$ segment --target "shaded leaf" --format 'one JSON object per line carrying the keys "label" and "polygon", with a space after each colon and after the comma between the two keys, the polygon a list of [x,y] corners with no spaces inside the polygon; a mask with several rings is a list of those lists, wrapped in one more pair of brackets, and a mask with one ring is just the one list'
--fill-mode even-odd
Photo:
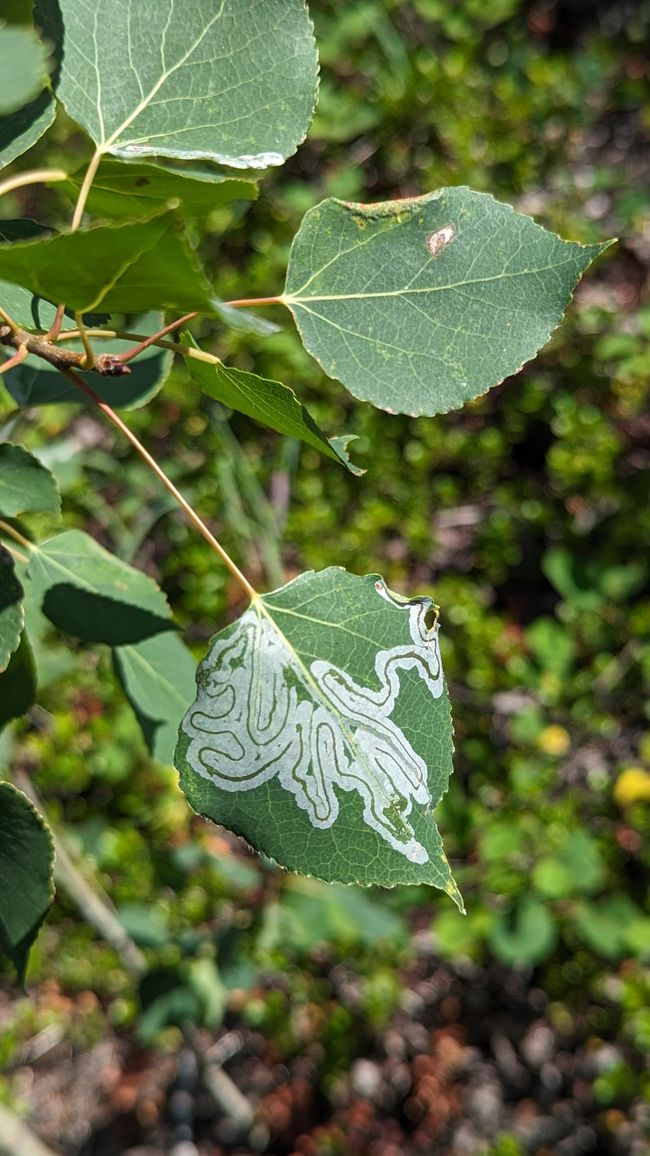
{"label": "shaded leaf", "polygon": [[41,42],[32,28],[26,27],[9,27],[0,25],[0,116],[5,116],[16,111],[35,98],[43,87],[47,78],[49,53],[45,45]]}
{"label": "shaded leaf", "polygon": [[106,224],[8,245],[0,245],[0,276],[50,300],[65,301],[69,308],[84,313],[101,308],[109,312],[128,313],[146,312],[153,308],[167,308],[182,311],[209,310],[212,295],[209,284],[185,238],[182,222],[175,212],[168,211],[147,220],[123,224]]}
{"label": "shaded leaf", "polygon": [[544,344],[561,319],[580,275],[607,245],[582,245],[565,241],[490,196],[464,187],[441,189],[426,196],[367,206],[329,199],[307,212],[292,246],[283,301],[291,308],[304,345],[328,373],[342,381],[356,396],[393,413],[436,414],[458,408],[517,371]]}
{"label": "shaded leaf", "polygon": [[437,626],[429,631],[424,620],[432,602],[425,598],[407,601],[390,594],[378,576],[356,577],[336,567],[307,573],[274,592],[257,598],[239,620],[217,635],[197,674],[198,696],[182,722],[175,762],[187,797],[195,810],[244,836],[251,845],[291,869],[329,881],[384,884],[428,882],[442,888],[462,907],[432,814],[448,786],[452,749],[450,712],[439,653]]}
{"label": "shaded leaf", "polygon": [[13,559],[8,551],[0,543],[0,673],[5,671],[12,655],[18,647],[24,624],[23,589],[16,576]]}
{"label": "shaded leaf", "polygon": [[[204,215],[235,200],[255,200],[258,194],[257,185],[251,181],[230,176],[216,170],[189,166],[173,168],[145,162],[127,162],[105,157],[95,178],[87,203],[88,212],[95,217],[132,217],[141,216],[174,199],[181,200],[184,215]],[[86,171],[84,167],[71,176],[67,186],[76,201]]]}
{"label": "shaded leaf", "polygon": [[54,895],[53,878],[54,851],[51,834],[45,822],[27,797],[8,782],[0,782],[0,877],[3,885],[0,889],[0,951],[10,958],[16,969],[19,981],[23,982],[30,948],[49,909]]}
{"label": "shaded leaf", "polygon": [[317,80],[317,55],[305,0],[196,0],[189,6],[177,0],[151,0],[145,5],[135,5],[129,0],[113,0],[110,5],[85,5],[73,0],[58,0],[62,20],[58,21],[49,0],[42,0],[35,8],[47,35],[62,46],[62,66],[57,92],[69,115],[83,127],[101,151],[128,158],[153,154],[187,159],[204,158],[238,168],[262,168],[283,163],[305,136],[314,105]]}
{"label": "shaded leaf", "polygon": [[[148,402],[162,387],[171,369],[173,358],[171,351],[151,346],[130,363],[131,374],[115,378],[92,375],[92,387],[101,398],[114,408],[134,409]],[[6,389],[20,406],[32,406],[66,402],[71,402],[84,405],[93,404],[55,368],[39,358],[30,356],[24,363],[4,375]],[[164,325],[163,313],[153,313],[134,321],[133,325],[136,332],[146,334],[158,332]],[[118,354],[132,347],[134,342],[126,340],[112,340],[104,342],[99,338],[94,338],[92,343],[97,353],[104,352]],[[80,341],[65,341],[66,350],[83,350]],[[82,378],[88,379],[88,375],[81,373]]]}
{"label": "shaded leaf", "polygon": [[[264,943],[266,950],[273,948],[286,951],[288,942],[293,952],[308,951],[323,943],[351,944],[360,943],[371,949],[384,941],[402,947],[408,939],[404,918],[388,908],[376,895],[341,885],[325,884],[313,879],[290,877],[280,900],[284,913],[292,916],[290,937]],[[456,921],[464,924],[455,912]]]}
{"label": "shaded leaf", "polygon": [[557,927],[547,907],[530,896],[523,896],[512,913],[502,915],[492,925],[489,932],[489,941],[491,947],[498,960],[511,967],[532,966],[551,955],[557,940]]}
{"label": "shaded leaf", "polygon": [[6,670],[0,674],[0,729],[9,722],[24,715],[35,702],[36,690],[36,675],[32,651],[25,632],[23,631],[18,648],[13,654]]}
{"label": "shaded leaf", "polygon": [[[202,391],[227,406],[252,418],[278,432],[301,440],[343,464],[354,474],[360,475],[365,472],[352,464],[346,452],[347,439],[328,440],[323,434],[291,388],[279,382],[228,366],[215,357],[209,361],[187,358],[187,366],[193,379]],[[189,334],[183,334],[183,344],[196,346]]]}
{"label": "shaded leaf", "polygon": [[171,766],[180,723],[194,697],[196,664],[190,652],[174,632],[156,635],[136,645],[122,646],[114,650],[115,669],[124,691],[136,715],[149,750],[161,762]]}
{"label": "shaded leaf", "polygon": [[[54,322],[56,314],[56,304],[33,294],[21,286],[5,281],[0,281],[0,303],[5,312],[19,325],[29,330],[35,329],[48,330]],[[0,220],[0,241],[12,242],[54,235],[51,230],[31,219]],[[85,323],[90,326],[105,323],[110,315],[99,313],[84,314]],[[66,316],[74,316],[70,310],[66,310]]]}
{"label": "shaded leaf", "polygon": [[153,967],[145,974],[139,985],[140,1012],[137,1023],[137,1036],[146,1045],[153,1044],[161,1031],[171,1025],[197,1024],[201,1022],[201,999],[189,982],[189,966],[187,961],[183,961],[178,966]]}
{"label": "shaded leaf", "polygon": [[83,640],[118,645],[139,642],[163,631],[173,630],[169,607],[164,594],[153,580],[111,554],[85,533],[71,529],[33,547],[27,574],[32,584],[33,594],[40,603],[43,612],[56,627]]}
{"label": "shaded leaf", "polygon": [[0,116],[0,170],[7,166],[31,148],[47,130],[55,119],[56,109],[55,103],[49,91],[44,91],[32,101],[17,111],[6,116]]}
{"label": "shaded leaf", "polygon": [[29,512],[46,512],[58,514],[60,510],[60,498],[56,481],[53,475],[36,457],[21,446],[5,442],[0,444],[0,515],[10,517]]}
{"label": "shaded leaf", "polygon": [[[33,673],[32,682],[40,688],[59,682],[75,670],[76,657],[72,650],[55,630],[52,624],[43,613],[41,607],[42,597],[35,589],[27,574],[27,567],[19,566],[19,572],[24,591],[25,630],[23,638],[28,634]],[[27,705],[31,705],[33,697]],[[23,713],[25,707],[18,713]]]}
{"label": "shaded leaf", "polygon": [[584,902],[576,905],[573,912],[576,928],[583,939],[594,952],[608,959],[617,960],[628,954],[627,934],[629,929],[643,917],[643,911],[627,894],[614,894],[602,895],[597,902]]}

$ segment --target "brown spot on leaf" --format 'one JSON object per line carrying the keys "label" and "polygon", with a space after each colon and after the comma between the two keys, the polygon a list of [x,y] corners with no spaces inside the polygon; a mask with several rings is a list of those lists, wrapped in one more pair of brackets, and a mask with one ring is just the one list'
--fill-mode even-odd
{"label": "brown spot on leaf", "polygon": [[427,238],[427,247],[432,257],[437,257],[447,245],[452,241],[456,234],[455,225],[449,224],[438,229]]}

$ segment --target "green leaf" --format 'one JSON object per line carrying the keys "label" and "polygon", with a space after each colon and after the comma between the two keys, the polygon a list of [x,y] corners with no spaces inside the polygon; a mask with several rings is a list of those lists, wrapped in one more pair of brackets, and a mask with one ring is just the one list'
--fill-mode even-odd
{"label": "green leaf", "polygon": [[47,79],[49,54],[47,48],[38,38],[34,30],[28,27],[8,27],[0,25],[0,115],[4,117],[31,101],[39,94]]}
{"label": "green leaf", "polygon": [[[216,170],[190,166],[172,168],[146,162],[126,162],[107,157],[102,162],[95,178],[87,203],[88,212],[95,217],[136,217],[145,215],[175,199],[180,200],[185,215],[204,216],[216,209],[237,200],[255,200],[258,194],[257,185],[250,180],[234,178]],[[86,171],[85,167],[71,176],[65,187],[70,191],[76,201]]]}
{"label": "green leaf", "polygon": [[0,674],[0,729],[13,720],[22,716],[34,704],[36,692],[36,676],[32,652],[25,632],[23,632],[18,648],[13,654],[6,670]]}
{"label": "green leaf", "polygon": [[101,308],[109,312],[126,313],[145,312],[153,308],[167,308],[180,311],[209,310],[212,296],[211,289],[186,239],[181,220],[174,211],[168,211],[147,220],[122,224],[107,224],[8,245],[0,245],[0,276],[50,300],[64,300],[70,309],[84,313]]}
{"label": "green leaf", "polygon": [[[289,941],[292,952],[309,951],[322,943],[353,944],[358,943],[370,948],[376,947],[383,942],[403,947],[407,940],[406,926],[402,917],[388,908],[377,895],[340,885],[326,884],[316,880],[289,876],[280,901],[284,912],[292,917],[292,933]],[[286,937],[275,942],[267,940],[264,948],[287,951],[288,944]],[[465,924],[455,912],[456,921]]]}
{"label": "green leaf", "polygon": [[[291,388],[281,383],[225,365],[216,356],[208,362],[188,357],[187,364],[192,378],[202,391],[230,408],[246,415],[282,434],[302,440],[345,466],[354,474],[359,475],[365,472],[352,464],[346,452],[347,439],[337,439],[333,442],[326,438]],[[183,343],[199,348],[187,332],[182,338]]]}
{"label": "green leaf", "polygon": [[18,647],[24,624],[23,589],[16,576],[13,559],[5,547],[0,544],[0,673],[5,671],[12,655]]}
{"label": "green leaf", "polygon": [[552,953],[557,939],[557,928],[548,908],[531,897],[524,896],[519,902],[514,912],[501,916],[491,927],[488,936],[490,945],[496,957],[505,964],[512,967],[531,966],[542,961]]}
{"label": "green leaf", "polygon": [[391,885],[426,882],[442,888],[462,907],[432,814],[447,788],[452,766],[451,722],[435,627],[429,631],[424,621],[432,602],[426,598],[407,601],[389,593],[379,576],[356,577],[336,567],[306,573],[275,592],[257,598],[239,620],[217,635],[197,674],[198,696],[182,722],[175,762],[181,774],[181,786],[195,810],[243,836],[254,848],[275,858],[282,866],[332,882]]}
{"label": "green leaf", "polygon": [[[0,281],[0,303],[5,312],[18,324],[29,330],[35,329],[48,330],[52,325],[56,316],[56,305],[32,293],[18,285],[5,281]],[[52,231],[31,219],[0,220],[0,241],[13,242],[41,237],[52,236]],[[88,326],[105,323],[109,315],[92,313],[84,315],[84,320]],[[66,309],[66,316],[74,317],[74,313]]]}
{"label": "green leaf", "polygon": [[313,109],[317,82],[317,55],[305,0],[194,0],[190,6],[177,0],[151,0],[146,4],[134,4],[129,0],[112,0],[111,4],[87,5],[74,0],[57,0],[62,19],[58,23],[50,0],[40,0],[35,9],[47,35],[62,47],[62,66],[57,92],[69,115],[86,130],[101,151],[128,158],[155,154],[183,159],[204,158],[236,168],[262,168],[283,163],[305,136]]}
{"label": "green leaf", "polygon": [[43,612],[56,627],[83,640],[118,645],[139,642],[161,632],[174,629],[166,597],[154,581],[145,574],[129,566],[111,554],[85,533],[71,529],[33,547],[27,574]]}
{"label": "green leaf", "polygon": [[[76,669],[76,657],[67,640],[57,636],[51,622],[46,617],[41,610],[42,596],[35,589],[27,574],[27,567],[19,567],[19,574],[24,593],[25,632],[28,636],[33,669],[32,678],[34,694],[36,683],[41,687],[46,687],[52,683],[59,683]],[[33,697],[27,705],[31,705]],[[24,713],[25,706],[20,713]]]}
{"label": "green leaf", "polygon": [[21,446],[8,443],[0,443],[0,515],[11,517],[29,512],[47,512],[56,514],[60,513],[60,498],[56,481],[52,473],[33,455]]}
{"label": "green leaf", "polygon": [[462,187],[441,189],[426,196],[367,206],[329,199],[307,212],[292,245],[284,301],[291,309],[304,344],[328,374],[341,380],[354,395],[390,412],[431,415],[458,408],[517,371],[544,344],[561,319],[579,277],[607,244],[585,246],[565,241],[490,196]]}
{"label": "green leaf", "polygon": [[16,969],[19,981],[23,982],[30,948],[47,914],[54,895],[53,878],[54,851],[51,834],[45,822],[25,795],[8,782],[0,782],[0,877],[2,884],[0,891],[0,951],[10,958]]}
{"label": "green leaf", "polygon": [[[174,354],[170,351],[151,346],[130,363],[131,373],[127,376],[112,378],[92,375],[92,388],[102,399],[114,408],[134,409],[147,403],[162,387],[171,369]],[[92,403],[56,369],[39,358],[30,356],[23,364],[9,371],[4,377],[6,389],[20,406],[33,406],[67,402],[85,405]],[[148,335],[160,331],[165,324],[163,313],[151,313],[133,322],[134,331]],[[134,342],[126,340],[112,340],[105,343],[99,338],[93,338],[92,343],[96,351],[117,354],[132,348]],[[81,341],[66,341],[65,350],[82,350]],[[87,381],[89,375],[81,374]]]}
{"label": "green leaf", "polygon": [[628,953],[627,930],[643,917],[643,912],[628,895],[615,893],[600,897],[597,902],[586,902],[576,905],[574,912],[575,927],[583,939],[592,950],[603,957],[614,960],[624,957]]}
{"label": "green leaf", "polygon": [[56,107],[49,91],[44,91],[37,98],[10,115],[0,117],[0,170],[7,166],[31,148],[49,128],[55,119]]}
{"label": "green leaf", "polygon": [[[52,325],[56,314],[56,306],[43,300],[21,286],[0,279],[0,305],[15,323],[28,329],[40,328],[47,329]],[[50,236],[50,230],[31,219],[0,220],[0,241],[12,244],[17,241]],[[7,356],[12,351],[6,349]]]}
{"label": "green leaf", "polygon": [[179,725],[195,694],[195,678],[196,664],[190,652],[175,633],[165,633],[156,635],[135,645],[117,647],[114,651],[115,669],[124,691],[136,715],[149,750],[156,759],[167,765],[172,765]]}

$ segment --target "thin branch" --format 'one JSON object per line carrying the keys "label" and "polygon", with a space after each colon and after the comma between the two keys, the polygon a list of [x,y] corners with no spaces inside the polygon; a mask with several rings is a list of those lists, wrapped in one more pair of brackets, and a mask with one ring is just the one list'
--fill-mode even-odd
{"label": "thin branch", "polygon": [[1,375],[25,361],[28,355],[28,350],[26,345],[21,345],[13,356],[9,357],[5,362],[0,365],[0,375]]}
{"label": "thin branch", "polygon": [[[119,956],[125,968],[135,979],[139,979],[147,969],[146,958],[120,923],[112,908],[109,898],[101,890],[97,882],[92,887],[80,872],[63,844],[63,837],[53,825],[51,819],[46,817],[51,830],[55,854],[55,879],[76,905],[84,917]],[[46,813],[43,802],[28,776],[22,771],[16,770],[13,775],[15,785],[30,798],[41,814]]]}
{"label": "thin branch", "polygon": [[117,355],[117,359],[123,364],[125,364],[137,356],[147,348],[154,344],[160,344],[161,340],[169,333],[181,326],[189,322],[198,316],[198,311],[187,313],[187,314],[169,324],[157,333],[141,340],[132,349],[128,350],[121,354]]}
{"label": "thin branch", "polygon": [[[185,357],[189,357],[210,364],[222,364],[221,359],[215,355],[203,350],[165,339],[159,339],[155,343],[158,347],[171,350]],[[146,336],[129,331],[115,330],[106,330],[89,328],[85,330],[88,337],[102,337],[108,340],[146,341]],[[80,335],[78,330],[68,330],[60,335],[59,342],[79,339]],[[119,355],[106,355],[102,356],[106,361],[112,357],[115,362]],[[97,358],[98,363],[103,359]]]}
{"label": "thin branch", "polygon": [[[7,325],[0,325],[0,343],[18,349],[23,348],[46,361],[62,371],[69,368],[90,369],[102,376],[122,376],[131,373],[129,367],[120,362],[113,354],[104,354],[96,357],[92,366],[86,364],[87,353],[63,350],[44,337],[32,334],[18,327],[7,319]],[[83,328],[74,332],[77,337],[88,336],[88,332]]]}
{"label": "thin branch", "polygon": [[85,174],[83,182],[80,189],[73,216],[71,226],[72,233],[78,229],[82,221],[87,200],[96,174],[103,155],[101,151],[97,150],[92,157]]}
{"label": "thin branch", "polygon": [[8,523],[0,519],[0,532],[13,539],[31,552],[34,548],[33,544],[18,531]]}
{"label": "thin branch", "polygon": [[259,598],[256,591],[190,504],[183,496],[149,452],[114,410],[89,386],[74,372],[68,369],[61,369],[64,376],[93,401],[104,414],[122,433],[183,510],[189,520],[223,562],[251,600],[255,601]]}
{"label": "thin branch", "polygon": [[27,1125],[5,1105],[0,1105],[0,1156],[56,1156],[53,1150],[45,1145]]}
{"label": "thin branch", "polygon": [[241,1135],[247,1135],[255,1120],[255,1110],[253,1106],[222,1067],[223,1061],[211,1054],[215,1048],[205,1050],[201,1044],[198,1032],[187,1024],[183,1029],[185,1040],[193,1053],[204,1083],[218,1107],[235,1123]]}
{"label": "thin branch", "polygon": [[25,172],[8,179],[4,183],[0,183],[0,197],[5,195],[14,190],[19,188],[38,183],[51,183],[63,181],[68,179],[68,174],[62,170],[54,170],[42,169]]}

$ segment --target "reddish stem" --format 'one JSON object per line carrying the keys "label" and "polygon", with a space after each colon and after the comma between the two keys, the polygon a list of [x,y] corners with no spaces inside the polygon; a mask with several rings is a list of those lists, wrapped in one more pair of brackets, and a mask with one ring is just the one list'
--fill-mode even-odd
{"label": "reddish stem", "polygon": [[125,364],[134,358],[151,345],[156,343],[175,329],[189,322],[198,316],[198,312],[194,311],[189,313],[165,326],[162,330],[140,342],[139,344],[126,351],[122,354],[116,356],[117,360]]}
{"label": "reddish stem", "polygon": [[51,327],[44,337],[44,341],[57,342],[61,329],[65,313],[65,304],[63,303],[57,306],[55,317]]}
{"label": "reddish stem", "polygon": [[225,305],[234,308],[265,305],[268,304],[283,304],[283,299],[279,296],[272,296],[268,297],[260,297],[256,298],[231,300],[223,303]]}

